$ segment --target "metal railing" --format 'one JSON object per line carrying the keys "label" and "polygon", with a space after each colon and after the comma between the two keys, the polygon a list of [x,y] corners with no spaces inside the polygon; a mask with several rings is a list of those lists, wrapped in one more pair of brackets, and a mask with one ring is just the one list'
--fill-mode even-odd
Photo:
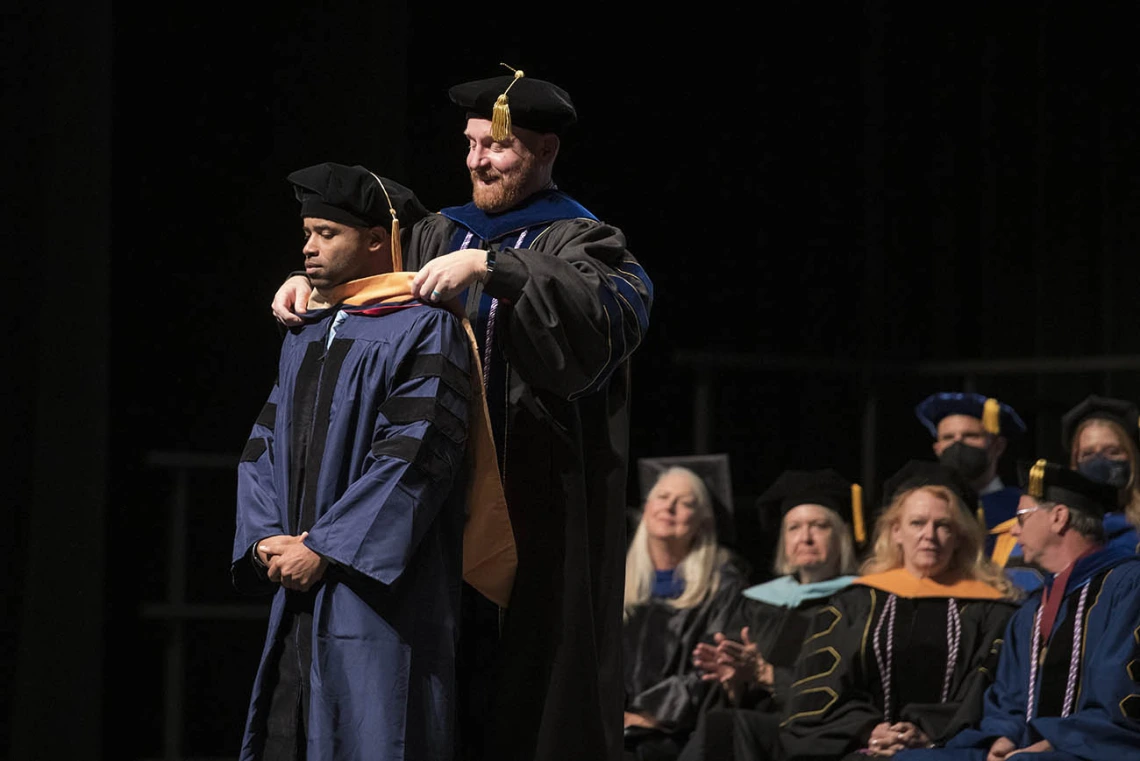
{"label": "metal railing", "polygon": [[[165,625],[162,745],[163,761],[185,761],[186,659],[187,648],[186,627],[189,622],[257,620],[267,619],[270,605],[263,603],[198,603],[187,600],[187,585],[190,563],[188,550],[190,497],[192,474],[199,471],[236,470],[239,455],[172,451],[152,451],[145,456],[147,466],[170,471],[173,481],[166,540],[166,579],[164,600],[141,604],[138,615],[142,620],[160,622]],[[208,759],[197,756],[196,761],[232,761],[232,759]]]}

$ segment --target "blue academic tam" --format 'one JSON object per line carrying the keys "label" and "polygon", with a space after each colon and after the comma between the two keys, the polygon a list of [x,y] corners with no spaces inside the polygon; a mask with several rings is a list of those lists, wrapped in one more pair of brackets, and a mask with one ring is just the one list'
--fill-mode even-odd
{"label": "blue academic tam", "polygon": [[932,436],[937,437],[937,426],[942,419],[950,415],[965,415],[985,421],[987,401],[998,410],[998,430],[992,432],[1008,437],[1027,431],[1027,426],[1015,410],[1009,405],[981,394],[964,392],[940,392],[931,395],[916,406],[915,411],[918,418],[930,432]]}

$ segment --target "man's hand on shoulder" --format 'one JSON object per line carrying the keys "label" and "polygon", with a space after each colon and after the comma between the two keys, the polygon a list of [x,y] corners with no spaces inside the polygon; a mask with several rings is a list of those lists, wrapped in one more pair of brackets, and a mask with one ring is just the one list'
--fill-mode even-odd
{"label": "man's hand on shoulder", "polygon": [[302,275],[292,275],[279,288],[275,294],[271,307],[273,315],[279,322],[287,327],[293,327],[301,325],[303,321],[298,315],[306,311],[309,297],[312,292],[312,288],[308,279]]}
{"label": "man's hand on shoulder", "polygon": [[428,261],[416,274],[412,283],[412,291],[414,296],[428,302],[440,302],[445,301],[457,295],[477,281],[481,281],[486,275],[486,251],[479,249],[466,249],[452,252]]}

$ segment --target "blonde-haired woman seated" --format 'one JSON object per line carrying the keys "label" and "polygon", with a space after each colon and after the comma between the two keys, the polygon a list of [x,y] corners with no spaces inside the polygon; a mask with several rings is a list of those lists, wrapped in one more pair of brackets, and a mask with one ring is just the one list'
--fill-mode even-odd
{"label": "blonde-haired woman seated", "polygon": [[674,758],[694,724],[706,687],[690,664],[690,654],[698,640],[723,629],[733,614],[746,581],[727,550],[718,545],[711,497],[701,478],[691,470],[675,466],[662,473],[648,493],[641,519],[626,555],[624,626],[624,657],[626,758],[651,760]]}
{"label": "blonde-haired woman seated", "polygon": [[854,585],[834,597],[831,606],[816,617],[813,634],[804,643],[780,733],[781,755],[797,759],[835,759],[891,756],[904,748],[923,747],[960,729],[949,722],[962,702],[976,702],[979,715],[989,670],[981,668],[986,661],[996,663],[996,644],[1015,605],[1016,590],[1002,572],[984,557],[984,535],[971,507],[974,502],[956,475],[934,463],[911,462],[891,480],[899,486],[886,492],[894,495],[877,521],[872,552]]}
{"label": "blonde-haired woman seated", "polygon": [[706,679],[716,685],[706,701],[696,728],[680,757],[686,761],[731,757],[735,744],[750,745],[749,736],[756,732],[773,733],[772,716],[778,716],[793,681],[795,658],[817,612],[829,604],[829,598],[855,581],[856,559],[851,525],[862,526],[861,489],[831,468],[811,471],[791,470],[783,472],[757,501],[756,508],[766,514],[782,516],[774,566],[777,578],[744,590],[742,604],[730,628],[715,636],[715,643],[699,643],[693,653],[694,664]]}

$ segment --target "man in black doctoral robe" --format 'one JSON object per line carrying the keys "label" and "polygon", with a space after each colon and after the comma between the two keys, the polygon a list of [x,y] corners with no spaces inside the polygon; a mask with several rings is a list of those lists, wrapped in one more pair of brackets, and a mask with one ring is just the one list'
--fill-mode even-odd
{"label": "man in black doctoral robe", "polygon": [[[518,73],[464,83],[450,89],[450,100],[466,114],[467,166],[473,184],[473,201],[429,216],[416,225],[406,258],[409,268],[421,267],[414,285],[417,296],[434,301],[463,297],[482,352],[487,397],[518,554],[518,568],[509,608],[497,611],[476,595],[468,595],[461,661],[472,695],[460,725],[469,758],[499,761],[619,760],[623,748],[622,611],[631,355],[645,336],[654,292],[649,277],[628,250],[623,231],[600,220],[552,182],[562,133],[576,121],[576,109],[564,89]],[[295,301],[304,301],[308,286],[294,277],[277,293],[274,312],[285,322]]]}

